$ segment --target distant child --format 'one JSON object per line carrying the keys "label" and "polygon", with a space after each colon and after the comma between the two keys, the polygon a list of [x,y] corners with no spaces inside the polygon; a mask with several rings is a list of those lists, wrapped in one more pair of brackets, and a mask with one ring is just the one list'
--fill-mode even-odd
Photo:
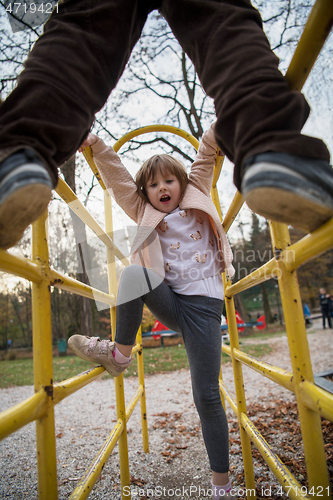
{"label": "distant child", "polygon": [[112,148],[107,146],[97,136],[90,134],[80,149],[91,145],[95,161],[107,189],[111,190],[116,201],[138,225],[138,231],[131,250],[131,265],[123,270],[119,284],[115,342],[93,337],[75,335],[69,339],[69,345],[76,354],[84,359],[102,364],[112,376],[117,376],[127,368],[131,361],[131,353],[142,318],[143,306],[146,305],[158,320],[172,330],[182,334],[189,361],[194,401],[201,421],[203,435],[212,471],[212,484],[215,499],[231,498],[229,475],[228,425],[219,390],[219,376],[221,360],[221,320],[223,293],[221,273],[225,270],[230,277],[235,273],[232,264],[232,253],[216,209],[210,197],[210,192],[217,152],[213,126],[204,134],[189,176],[181,162],[166,154],[156,155],[146,161],[139,170],[134,181]]}
{"label": "distant child", "polygon": [[304,303],[303,306],[303,312],[306,326],[310,326],[312,323],[311,316],[311,312],[309,307],[307,303]]}
{"label": "distant child", "polygon": [[326,318],[330,329],[332,329],[332,322],[331,317],[332,303],[330,295],[327,293],[325,288],[320,288],[320,292],[319,297],[321,311],[322,315],[323,329],[327,328],[326,327]]}

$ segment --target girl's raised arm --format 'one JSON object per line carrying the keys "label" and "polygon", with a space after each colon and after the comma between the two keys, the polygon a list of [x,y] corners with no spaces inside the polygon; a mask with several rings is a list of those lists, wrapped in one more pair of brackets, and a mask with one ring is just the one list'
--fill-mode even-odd
{"label": "girl's raised arm", "polygon": [[112,147],[108,146],[97,136],[93,134],[89,134],[86,140],[82,145],[79,151],[88,146],[91,146],[94,160],[99,171],[102,179],[106,187],[119,205],[131,219],[137,222],[143,210],[145,203],[137,192],[137,188],[133,178],[121,161],[119,157]]}
{"label": "girl's raised arm", "polygon": [[207,131],[205,131],[200,142],[198,151],[194,162],[191,167],[191,171],[189,175],[189,180],[199,189],[206,194],[209,195],[211,190],[218,147],[215,138],[214,130],[215,122],[214,122]]}

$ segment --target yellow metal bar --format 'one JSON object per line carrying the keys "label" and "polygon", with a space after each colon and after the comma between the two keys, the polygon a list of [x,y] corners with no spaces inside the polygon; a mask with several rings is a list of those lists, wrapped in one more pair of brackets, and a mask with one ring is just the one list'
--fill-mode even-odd
{"label": "yellow metal bar", "polygon": [[54,384],[53,395],[53,401],[55,405],[62,401],[64,399],[77,391],[91,382],[99,378],[107,372],[103,367],[99,366],[87,370],[71,378],[66,380],[59,383]]}
{"label": "yellow metal bar", "polygon": [[57,490],[57,479],[55,434],[53,398],[53,373],[51,311],[50,298],[50,290],[48,272],[48,251],[46,231],[47,212],[32,225],[32,252],[33,260],[39,262],[42,268],[43,278],[41,282],[32,284],[32,305],[33,339],[34,384],[36,392],[44,390],[47,395],[46,408],[46,415],[36,420],[37,455],[39,496],[39,500],[54,500],[58,499]]}
{"label": "yellow metal bar", "polygon": [[39,283],[42,278],[42,273],[39,265],[27,259],[15,256],[4,250],[0,249],[0,270],[23,278],[31,281],[35,283]]}
{"label": "yellow metal bar", "polygon": [[142,345],[139,343],[137,343],[132,349],[131,356],[132,356],[142,350]]}
{"label": "yellow metal bar", "polygon": [[317,386],[313,383],[308,381],[303,381],[299,386],[299,390],[303,400],[306,405],[311,409],[319,412],[321,416],[333,422],[333,395],[330,393]]}
{"label": "yellow metal bar", "polygon": [[211,197],[214,203],[218,213],[221,220],[223,219],[222,214],[221,207],[219,201],[218,190],[216,186],[211,188]]}
{"label": "yellow metal bar", "polygon": [[236,415],[238,416],[238,413],[237,404],[234,398],[228,390],[224,383],[221,381],[220,380],[219,387],[220,385],[220,390],[223,394],[224,398],[228,401],[231,407],[235,414]]}
{"label": "yellow metal bar", "polygon": [[199,145],[199,141],[195,137],[181,129],[172,126],[155,124],[157,125],[152,125],[141,127],[124,135],[114,144],[113,148],[117,153],[121,147],[127,142],[136,137],[143,134],[153,132],[162,132],[171,133],[179,136],[185,139],[192,144],[195,149],[198,149]]}
{"label": "yellow metal bar", "polygon": [[123,374],[115,379],[116,404],[117,408],[117,415],[118,421],[122,421],[124,428],[122,433],[119,437],[119,455],[120,475],[121,483],[122,499],[125,500],[129,496],[125,494],[126,492],[126,487],[128,488],[130,484],[129,463],[128,454],[127,433],[126,426],[127,418],[126,420],[125,398],[124,391],[123,378]]}
{"label": "yellow metal bar", "polygon": [[238,214],[243,205],[244,201],[243,197],[239,191],[237,191],[224,218],[223,223],[223,227],[226,233],[227,233]]}
{"label": "yellow metal bar", "polygon": [[116,257],[120,260],[126,265],[130,264],[127,259],[120,251],[115,245],[107,232],[106,233],[85,208],[71,189],[60,177],[58,183],[56,190],[57,194],[64,200],[72,211],[84,222],[105,245],[106,247],[114,250]]}
{"label": "yellow metal bar", "polygon": [[312,498],[310,496],[302,494],[301,486],[288,469],[281,461],[277,455],[273,452],[268,444],[248,417],[244,413],[240,415],[240,419],[242,426],[259,451],[273,473],[290,499],[299,500]]}
{"label": "yellow metal bar", "polygon": [[271,259],[271,260],[253,272],[237,282],[233,285],[229,284],[225,286],[225,295],[230,297],[240,292],[248,289],[254,286],[270,279],[276,276],[279,270],[276,259]]}
{"label": "yellow metal bar", "polygon": [[[217,184],[225,157],[226,156],[220,156],[220,151],[218,148],[217,153],[216,162],[214,168],[214,174],[212,183],[211,194],[212,201],[213,201],[219,215],[221,222],[223,221],[223,216],[219,199]],[[225,408],[225,399],[224,394],[221,388],[223,384],[222,365],[221,361],[219,377],[220,393],[221,400],[224,410]],[[222,348],[221,353],[222,355]]]}
{"label": "yellow metal bar", "polygon": [[[319,412],[308,408],[304,402],[303,395],[299,388],[304,380],[313,382],[313,373],[302,307],[302,303],[297,278],[296,271],[290,272],[286,270],[282,261],[277,261],[280,271],[278,279],[284,315],[295,387],[301,429],[309,484],[316,492],[320,486],[326,491],[329,486],[328,474]],[[270,221],[270,230],[274,249],[284,249],[290,245],[289,231],[286,225]],[[329,496],[324,493],[324,498],[331,498]]]}
{"label": "yellow metal bar", "polygon": [[[239,349],[239,342],[234,303],[233,297],[226,296],[225,301],[230,341],[231,353],[234,377],[237,406],[237,414],[240,415],[244,412],[246,415],[246,402],[242,369],[241,363],[234,357],[233,352],[235,348]],[[256,496],[251,496],[252,490],[255,489],[255,483],[253,465],[251,447],[251,443],[249,438],[241,425],[240,426],[240,433],[243,457],[245,481],[247,492],[247,499],[256,498]],[[226,284],[230,285],[230,282],[227,283],[225,272],[223,275],[224,289],[226,289]]]}
{"label": "yellow metal bar", "polygon": [[102,471],[107,461],[118,441],[124,429],[124,421],[118,420],[110,435],[99,452],[98,453],[84,475],[78,483],[77,486],[70,497],[70,500],[85,500],[90,494],[94,485]]}
{"label": "yellow metal bar", "polygon": [[217,151],[217,156],[215,165],[214,170],[214,174],[212,184],[212,188],[214,188],[217,186],[217,182],[219,178],[223,164],[225,157],[226,156],[221,155],[221,153],[219,149]]}
{"label": "yellow metal bar", "polygon": [[83,154],[87,162],[94,174],[99,183],[103,190],[106,190],[106,186],[101,178],[100,174],[93,159],[93,155],[91,147],[88,147],[83,149]]}
{"label": "yellow metal bar", "polygon": [[297,47],[294,55],[287,72],[286,77],[292,90],[301,90],[329,34],[333,24],[333,5],[332,0],[317,0],[313,7]]}
{"label": "yellow metal bar", "polygon": [[292,392],[295,392],[295,385],[292,373],[271,364],[260,361],[254,357],[241,351],[238,349],[234,349],[233,352],[235,358],[245,364],[249,367],[261,374]]}
{"label": "yellow metal bar", "polygon": [[[122,422],[123,430],[119,437],[119,452],[120,474],[121,483],[122,499],[130,498],[126,494],[126,487],[130,486],[129,464],[128,455],[126,420],[126,416],[125,399],[123,381],[123,373],[121,375],[115,378],[115,391],[116,397],[117,419]],[[116,296],[117,294],[117,281],[115,261],[115,253],[113,248],[107,248],[107,260],[108,276],[109,292]],[[104,190],[105,225],[106,231],[110,234],[114,233],[113,232],[112,207],[110,193],[106,190]],[[110,312],[111,320],[112,338],[114,339],[116,328],[116,307],[111,307]]]}
{"label": "yellow metal bar", "polygon": [[286,270],[289,271],[293,271],[306,262],[320,255],[333,247],[333,218],[315,231],[307,235],[296,243],[285,249],[283,251],[280,258],[284,261]]}
{"label": "yellow metal bar", "polygon": [[132,414],[144,391],[144,387],[141,385],[140,384],[135,394],[132,398],[126,409],[126,423],[128,422]]}
{"label": "yellow metal bar", "polygon": [[0,415],[0,440],[3,439],[34,420],[39,419],[45,416],[47,407],[47,393],[42,389],[29,398],[4,411]]}
{"label": "yellow metal bar", "polygon": [[149,453],[149,448],[148,425],[147,419],[146,398],[145,388],[144,371],[143,353],[142,342],[142,331],[140,326],[137,336],[137,341],[141,348],[141,349],[137,351],[137,355],[138,377],[140,386],[143,388],[140,400],[141,420],[143,449],[145,453]]}
{"label": "yellow metal bar", "polygon": [[231,355],[231,347],[225,344],[222,344],[222,351],[229,355],[231,358],[232,353]]}
{"label": "yellow metal bar", "polygon": [[[125,416],[125,420],[119,419],[116,424],[111,433],[94,459],[82,478],[80,480],[76,488],[70,497],[70,500],[84,500],[91,494],[92,489],[103,469],[117,443],[124,431],[125,425],[128,421],[144,390],[143,386],[139,386],[126,409]],[[130,498],[129,490],[127,487],[124,491],[126,498]]]}
{"label": "yellow metal bar", "polygon": [[50,270],[50,285],[61,289],[70,292],[95,300],[108,304],[112,306],[116,304],[116,296],[113,294],[107,294],[86,284],[64,275],[54,270]]}

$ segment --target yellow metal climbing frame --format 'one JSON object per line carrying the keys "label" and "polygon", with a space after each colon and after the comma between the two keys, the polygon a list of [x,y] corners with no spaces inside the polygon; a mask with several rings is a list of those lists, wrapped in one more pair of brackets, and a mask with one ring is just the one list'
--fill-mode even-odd
{"label": "yellow metal climbing frame", "polygon": [[[37,460],[38,466],[39,500],[58,499],[54,413],[54,405],[104,374],[104,368],[96,367],[74,377],[57,384],[53,383],[50,286],[54,286],[73,293],[106,303],[110,306],[112,332],[115,332],[116,276],[115,257],[119,259],[126,265],[128,261],[115,246],[110,235],[113,234],[111,201],[108,192],[104,189],[105,221],[105,232],[81,204],[74,193],[64,181],[60,180],[56,191],[107,247],[107,262],[109,286],[109,293],[105,293],[61,274],[49,267],[47,235],[47,212],[32,226],[32,260],[15,257],[8,252],[0,251],[0,267],[2,271],[8,272],[32,281],[33,354],[35,395],[0,414],[0,435],[1,439],[9,435],[31,421],[36,421]],[[138,374],[138,388],[130,403],[125,407],[123,374],[115,379],[117,422],[101,449],[71,495],[70,499],[84,499],[88,497],[108,458],[118,442],[119,448],[120,471],[122,488],[130,485],[126,425],[137,403],[140,402],[141,411],[143,450],[149,452],[145,394],[141,331],[139,331],[132,355],[137,354]]]}
{"label": "yellow metal climbing frame", "polygon": [[[251,447],[251,443],[256,446],[288,496],[293,499],[303,499],[318,496],[324,499],[331,498],[320,417],[333,421],[333,396],[315,385],[311,363],[296,272],[299,266],[333,247],[333,218],[316,231],[290,246],[288,226],[270,221],[271,239],[275,257],[254,272],[233,285],[224,274],[226,306],[231,344],[221,349],[231,357],[234,374],[235,396],[224,384],[221,371],[220,380],[221,399],[228,401],[239,420],[246,487],[249,499],[254,499],[255,483]],[[61,274],[48,266],[47,212],[33,225],[32,242],[32,259],[24,259],[0,250],[0,270],[32,281],[34,369],[35,395],[0,414],[0,439],[5,438],[30,422],[36,421],[39,500],[54,500],[58,499],[54,413],[54,405],[104,374],[103,367],[96,367],[60,383],[53,383],[50,286],[106,303],[110,306],[112,331],[115,332],[116,277],[115,258],[127,265],[128,261],[113,242],[112,210],[110,197],[101,180],[89,148],[83,153],[104,190],[105,232],[86,210],[66,183],[60,179],[57,193],[106,246],[109,287],[108,294]],[[304,494],[297,480],[274,453],[247,415],[242,367],[243,363],[295,394],[298,407],[308,479],[308,494]],[[260,361],[240,351],[233,296],[272,277],[278,280],[288,339],[292,371],[287,371]],[[88,497],[105,463],[118,442],[122,491],[130,484],[126,425],[137,403],[141,405],[143,450],[149,452],[146,410],[141,330],[132,354],[136,353],[138,364],[138,389],[126,408],[123,375],[115,379],[117,422],[103,446],[69,498],[82,500]],[[333,21],[333,0],[317,0],[314,6],[286,76],[292,89],[301,89],[330,31]],[[185,138],[197,149],[199,141],[182,130],[162,125],[154,125],[136,130],[122,137],[114,146],[115,151],[132,138],[148,132],[171,132]],[[237,193],[223,220],[223,227],[228,231],[243,204],[242,196]],[[222,220],[217,184],[223,161],[222,157],[217,158],[211,195]]]}
{"label": "yellow metal climbing frame", "polygon": [[[291,246],[287,225],[274,222],[269,222],[271,239],[275,257],[260,268],[233,285],[224,275],[226,306],[230,339],[230,346],[223,346],[222,350],[232,357],[236,398],[232,395],[223,382],[221,372],[220,387],[222,397],[228,401],[238,417],[240,429],[247,497],[254,499],[255,484],[251,448],[251,442],[255,445],[285,491],[291,499],[302,499],[314,497],[331,498],[330,486],[321,426],[321,416],[333,422],[333,395],[315,385],[296,271],[299,266],[333,247],[333,218],[320,228]],[[242,363],[267,377],[295,394],[297,403],[308,479],[307,495],[296,479],[273,451],[247,415],[245,393],[242,369]],[[266,364],[240,351],[233,296],[238,293],[275,277],[278,281],[289,346],[292,371],[288,372],[276,366]],[[333,2],[329,0],[317,0],[314,6],[286,75],[291,89],[301,89],[331,29],[333,22]],[[223,221],[224,229],[228,230],[243,204],[241,194],[237,193]]]}

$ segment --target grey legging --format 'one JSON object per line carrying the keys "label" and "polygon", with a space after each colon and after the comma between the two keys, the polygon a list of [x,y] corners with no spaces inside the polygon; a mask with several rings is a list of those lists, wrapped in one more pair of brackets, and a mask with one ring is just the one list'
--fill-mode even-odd
{"label": "grey legging", "polygon": [[229,471],[228,426],[225,412],[221,403],[218,381],[221,359],[221,322],[222,300],[203,296],[192,296],[176,294],[151,271],[136,265],[126,267],[121,276],[118,293],[117,322],[115,339],[119,344],[130,345],[134,344],[136,334],[142,319],[143,305],[145,304],[159,321],[170,329],[182,334],[189,362],[191,376],[194,401],[201,420],[202,430],[211,468],[215,472],[224,473]]}

